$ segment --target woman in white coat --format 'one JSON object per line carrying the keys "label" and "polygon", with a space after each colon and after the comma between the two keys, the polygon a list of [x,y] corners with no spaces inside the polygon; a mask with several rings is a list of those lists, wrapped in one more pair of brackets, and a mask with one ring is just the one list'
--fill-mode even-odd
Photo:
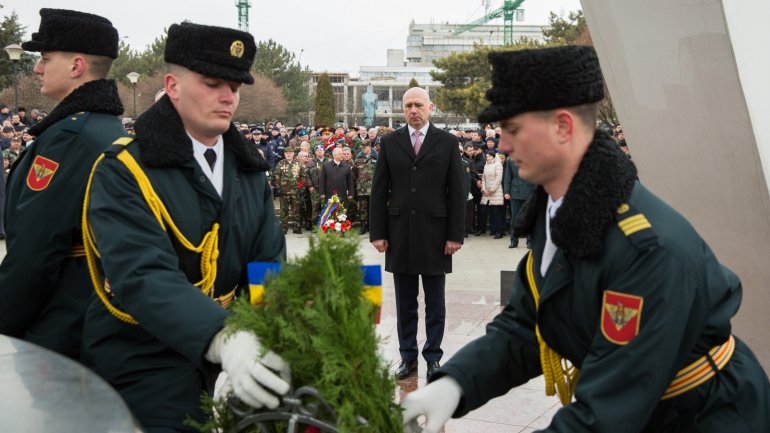
{"label": "woman in white coat", "polygon": [[494,235],[495,240],[503,237],[504,221],[503,174],[503,168],[498,158],[495,157],[494,149],[485,154],[486,162],[481,180],[479,181],[482,194],[480,203],[479,228],[483,234],[486,230],[487,217],[489,218],[490,230],[490,234]]}

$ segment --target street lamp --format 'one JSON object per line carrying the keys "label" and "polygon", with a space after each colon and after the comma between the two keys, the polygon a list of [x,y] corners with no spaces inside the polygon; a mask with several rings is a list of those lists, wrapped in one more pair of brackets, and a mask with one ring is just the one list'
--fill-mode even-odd
{"label": "street lamp", "polygon": [[126,75],[132,85],[133,95],[133,117],[135,120],[136,116],[136,85],[141,75],[135,72],[131,72]]}
{"label": "street lamp", "polygon": [[20,61],[21,55],[24,51],[18,44],[10,44],[4,48],[10,59],[12,63],[12,71],[14,79],[15,107],[14,112],[18,113],[18,82],[17,65]]}

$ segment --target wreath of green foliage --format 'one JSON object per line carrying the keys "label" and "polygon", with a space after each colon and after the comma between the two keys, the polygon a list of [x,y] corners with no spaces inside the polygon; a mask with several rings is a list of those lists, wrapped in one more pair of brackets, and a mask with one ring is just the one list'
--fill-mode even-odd
{"label": "wreath of green foliage", "polygon": [[[307,254],[284,265],[279,273],[266,281],[264,302],[256,307],[245,300],[239,300],[234,306],[234,314],[226,324],[230,330],[248,330],[256,334],[264,348],[279,354],[291,367],[293,389],[308,385],[316,388],[336,412],[339,432],[399,432],[402,428],[402,417],[400,409],[394,402],[395,384],[386,364],[378,354],[378,339],[373,321],[375,308],[362,294],[361,258],[358,253],[358,240],[316,233],[311,236]],[[226,405],[203,396],[204,410],[211,414],[216,410],[219,416],[203,426],[196,426],[205,432],[220,428],[227,432],[235,419]],[[359,425],[360,416],[366,420],[366,425]]]}

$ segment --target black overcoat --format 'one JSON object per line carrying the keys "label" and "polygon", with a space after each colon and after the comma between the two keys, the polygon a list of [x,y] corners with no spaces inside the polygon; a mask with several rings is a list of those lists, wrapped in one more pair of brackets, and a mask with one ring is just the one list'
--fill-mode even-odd
{"label": "black overcoat", "polygon": [[371,241],[387,239],[390,246],[386,252],[386,271],[407,274],[440,275],[452,272],[451,255],[444,255],[444,247],[447,240],[463,243],[464,236],[465,201],[466,195],[465,179],[456,137],[431,125],[421,145],[420,154],[415,156],[407,126],[383,137],[374,174],[370,202],[370,237]]}
{"label": "black overcoat", "polygon": [[352,196],[354,191],[353,187],[352,172],[351,166],[343,161],[336,165],[332,159],[322,165],[319,171],[319,193],[329,199],[332,195],[337,194],[342,201],[346,200],[348,196]]}

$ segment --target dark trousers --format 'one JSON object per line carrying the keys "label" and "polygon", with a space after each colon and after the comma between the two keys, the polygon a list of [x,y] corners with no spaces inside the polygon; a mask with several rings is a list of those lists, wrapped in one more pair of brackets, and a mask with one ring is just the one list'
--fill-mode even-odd
{"label": "dark trousers", "polygon": [[478,225],[481,232],[484,233],[486,230],[487,219],[489,219],[490,230],[491,234],[503,233],[504,223],[504,209],[503,205],[480,205],[480,212]]}
{"label": "dark trousers", "polygon": [[[402,360],[407,362],[416,361],[418,354],[417,336],[418,322],[418,275],[394,273],[397,315],[397,328],[399,340],[399,349]],[[425,295],[426,341],[422,351],[423,358],[427,361],[440,361],[444,351],[440,348],[443,338],[446,312],[445,305],[445,275],[422,275],[423,290]]]}
{"label": "dark trousers", "polygon": [[472,233],[474,230],[474,220],[475,206],[473,200],[466,200],[466,222],[465,233],[468,234]]}
{"label": "dark trousers", "polygon": [[[519,212],[526,201],[526,199],[519,199],[511,198],[510,201],[511,218],[510,222],[511,238],[512,243],[516,246],[518,246],[518,238],[515,237],[513,233],[513,229]],[[530,237],[527,237],[528,245],[530,242]]]}
{"label": "dark trousers", "polygon": [[475,230],[480,232],[481,231],[480,224],[480,206],[481,196],[480,194],[478,195],[474,195],[472,200],[474,204],[475,223],[474,226]]}
{"label": "dark trousers", "polygon": [[0,173],[0,234],[5,235],[4,226],[4,218],[5,200],[6,180],[5,176],[6,176],[4,169]]}

